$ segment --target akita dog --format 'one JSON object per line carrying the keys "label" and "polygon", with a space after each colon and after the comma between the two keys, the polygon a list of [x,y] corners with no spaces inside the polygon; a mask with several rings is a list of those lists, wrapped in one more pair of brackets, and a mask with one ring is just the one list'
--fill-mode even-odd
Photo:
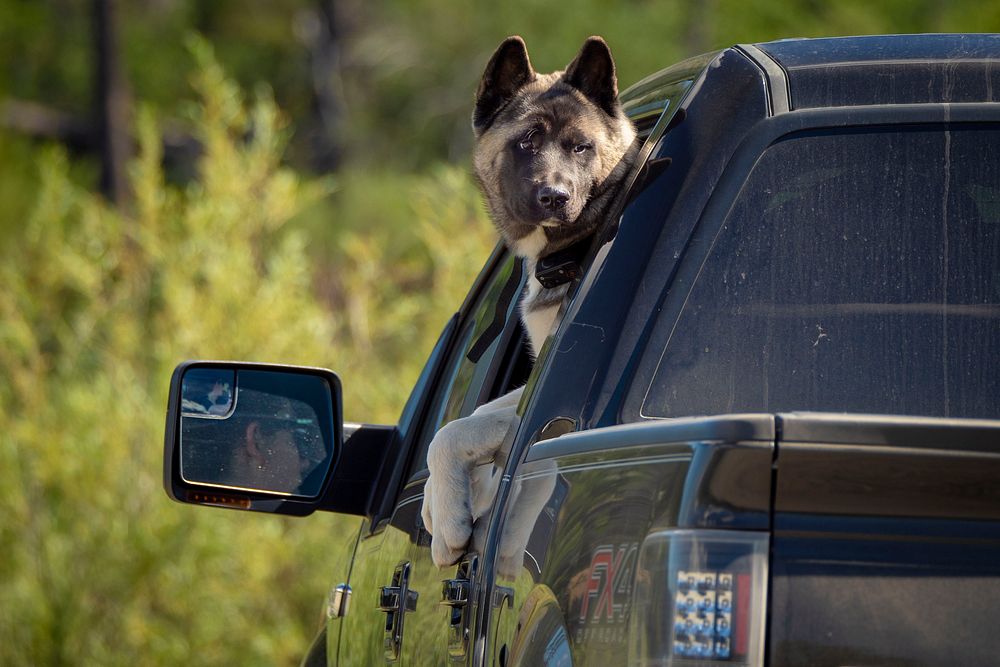
{"label": "akita dog", "polygon": [[[528,282],[520,300],[520,314],[534,355],[554,328],[570,284],[547,288],[534,276],[538,261],[591,236],[609,219],[610,209],[634,161],[635,130],[618,103],[616,70],[610,50],[602,37],[589,37],[565,71],[538,75],[531,66],[524,41],[513,35],[500,44],[488,63],[478,89],[472,121],[476,142],[473,158],[474,171],[492,219],[506,245],[523,260]],[[438,567],[455,563],[468,548],[475,521],[489,509],[500,477],[482,464],[493,460],[514,422],[522,389],[517,389],[478,408],[470,415],[444,425],[433,439],[428,452],[429,478],[426,483],[422,517],[432,537],[432,556]],[[521,526],[508,515],[505,541],[524,548],[534,519],[529,509]],[[538,497],[530,505],[544,504],[549,495],[541,488],[521,493]],[[520,566],[520,556],[507,547],[508,559]],[[507,541],[511,529],[524,534]]]}

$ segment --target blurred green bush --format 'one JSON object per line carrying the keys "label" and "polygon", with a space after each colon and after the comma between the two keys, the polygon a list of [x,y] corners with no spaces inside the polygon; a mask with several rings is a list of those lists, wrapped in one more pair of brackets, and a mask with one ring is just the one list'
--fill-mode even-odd
{"label": "blurred green bush", "polygon": [[494,241],[470,177],[461,168],[439,167],[422,176],[344,173],[339,183],[299,176],[280,163],[289,131],[266,88],[247,101],[200,41],[194,49],[200,65],[192,81],[199,100],[191,121],[204,148],[196,181],[182,189],[166,184],[161,170],[157,124],[149,110],[139,114],[140,153],[132,168],[133,205],[125,212],[114,211],[70,179],[68,158],[53,148],[40,156],[34,197],[23,205],[26,226],[0,248],[0,476],[0,665],[221,665],[296,664],[316,631],[328,587],[348,574],[338,569],[355,540],[359,521],[323,513],[302,521],[170,503],[161,487],[162,436],[168,378],[175,363],[188,358],[227,358],[329,366],[342,373],[348,419],[393,422],[443,323],[454,310]]}

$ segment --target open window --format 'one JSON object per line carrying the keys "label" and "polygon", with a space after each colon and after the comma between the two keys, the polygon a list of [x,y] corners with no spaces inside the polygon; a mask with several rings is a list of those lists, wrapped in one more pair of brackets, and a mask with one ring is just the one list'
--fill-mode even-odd
{"label": "open window", "polygon": [[464,321],[460,322],[457,340],[444,364],[444,368],[437,389],[428,406],[425,418],[416,439],[407,478],[411,478],[426,471],[426,453],[434,434],[446,423],[470,414],[478,407],[524,384],[530,373],[533,362],[518,311],[518,303],[525,279],[517,265],[520,260],[507,253],[497,264]]}

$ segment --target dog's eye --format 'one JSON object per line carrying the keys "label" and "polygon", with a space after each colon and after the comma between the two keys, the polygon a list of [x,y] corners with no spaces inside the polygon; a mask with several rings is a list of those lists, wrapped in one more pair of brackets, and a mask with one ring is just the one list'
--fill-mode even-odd
{"label": "dog's eye", "polygon": [[574,146],[573,151],[574,153],[581,154],[591,149],[592,149],[592,145],[585,143],[581,143]]}
{"label": "dog's eye", "polygon": [[531,130],[518,144],[519,148],[524,151],[534,151],[537,149],[536,142],[536,135],[538,134],[538,130]]}

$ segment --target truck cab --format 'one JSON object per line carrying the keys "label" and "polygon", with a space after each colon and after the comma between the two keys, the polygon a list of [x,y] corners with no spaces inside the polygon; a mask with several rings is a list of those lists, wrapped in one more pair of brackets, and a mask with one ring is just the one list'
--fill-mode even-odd
{"label": "truck cab", "polygon": [[[687,60],[638,82],[620,96],[644,143],[620,210],[583,255],[560,326],[532,360],[516,310],[518,261],[499,246],[442,334],[396,426],[343,424],[338,379],[327,371],[217,362],[184,363],[174,375],[166,437],[165,484],[170,497],[186,502],[301,515],[321,509],[361,518],[358,531],[330,538],[354,543],[347,563],[336,563],[326,622],[303,664],[634,665],[995,665],[1000,641],[991,630],[1000,608],[1000,160],[1000,37],[993,35],[921,35],[792,40],[733,47]],[[501,480],[488,512],[477,522],[471,551],[454,567],[438,570],[430,559],[430,536],[420,520],[428,443],[440,426],[526,382],[516,424],[499,459],[485,463]],[[290,487],[225,484],[197,471],[199,443],[211,445],[237,403],[217,412],[185,396],[185,386],[263,386],[289,378],[325,382],[325,393],[299,388],[284,392],[313,411],[295,427],[326,448]]]}

